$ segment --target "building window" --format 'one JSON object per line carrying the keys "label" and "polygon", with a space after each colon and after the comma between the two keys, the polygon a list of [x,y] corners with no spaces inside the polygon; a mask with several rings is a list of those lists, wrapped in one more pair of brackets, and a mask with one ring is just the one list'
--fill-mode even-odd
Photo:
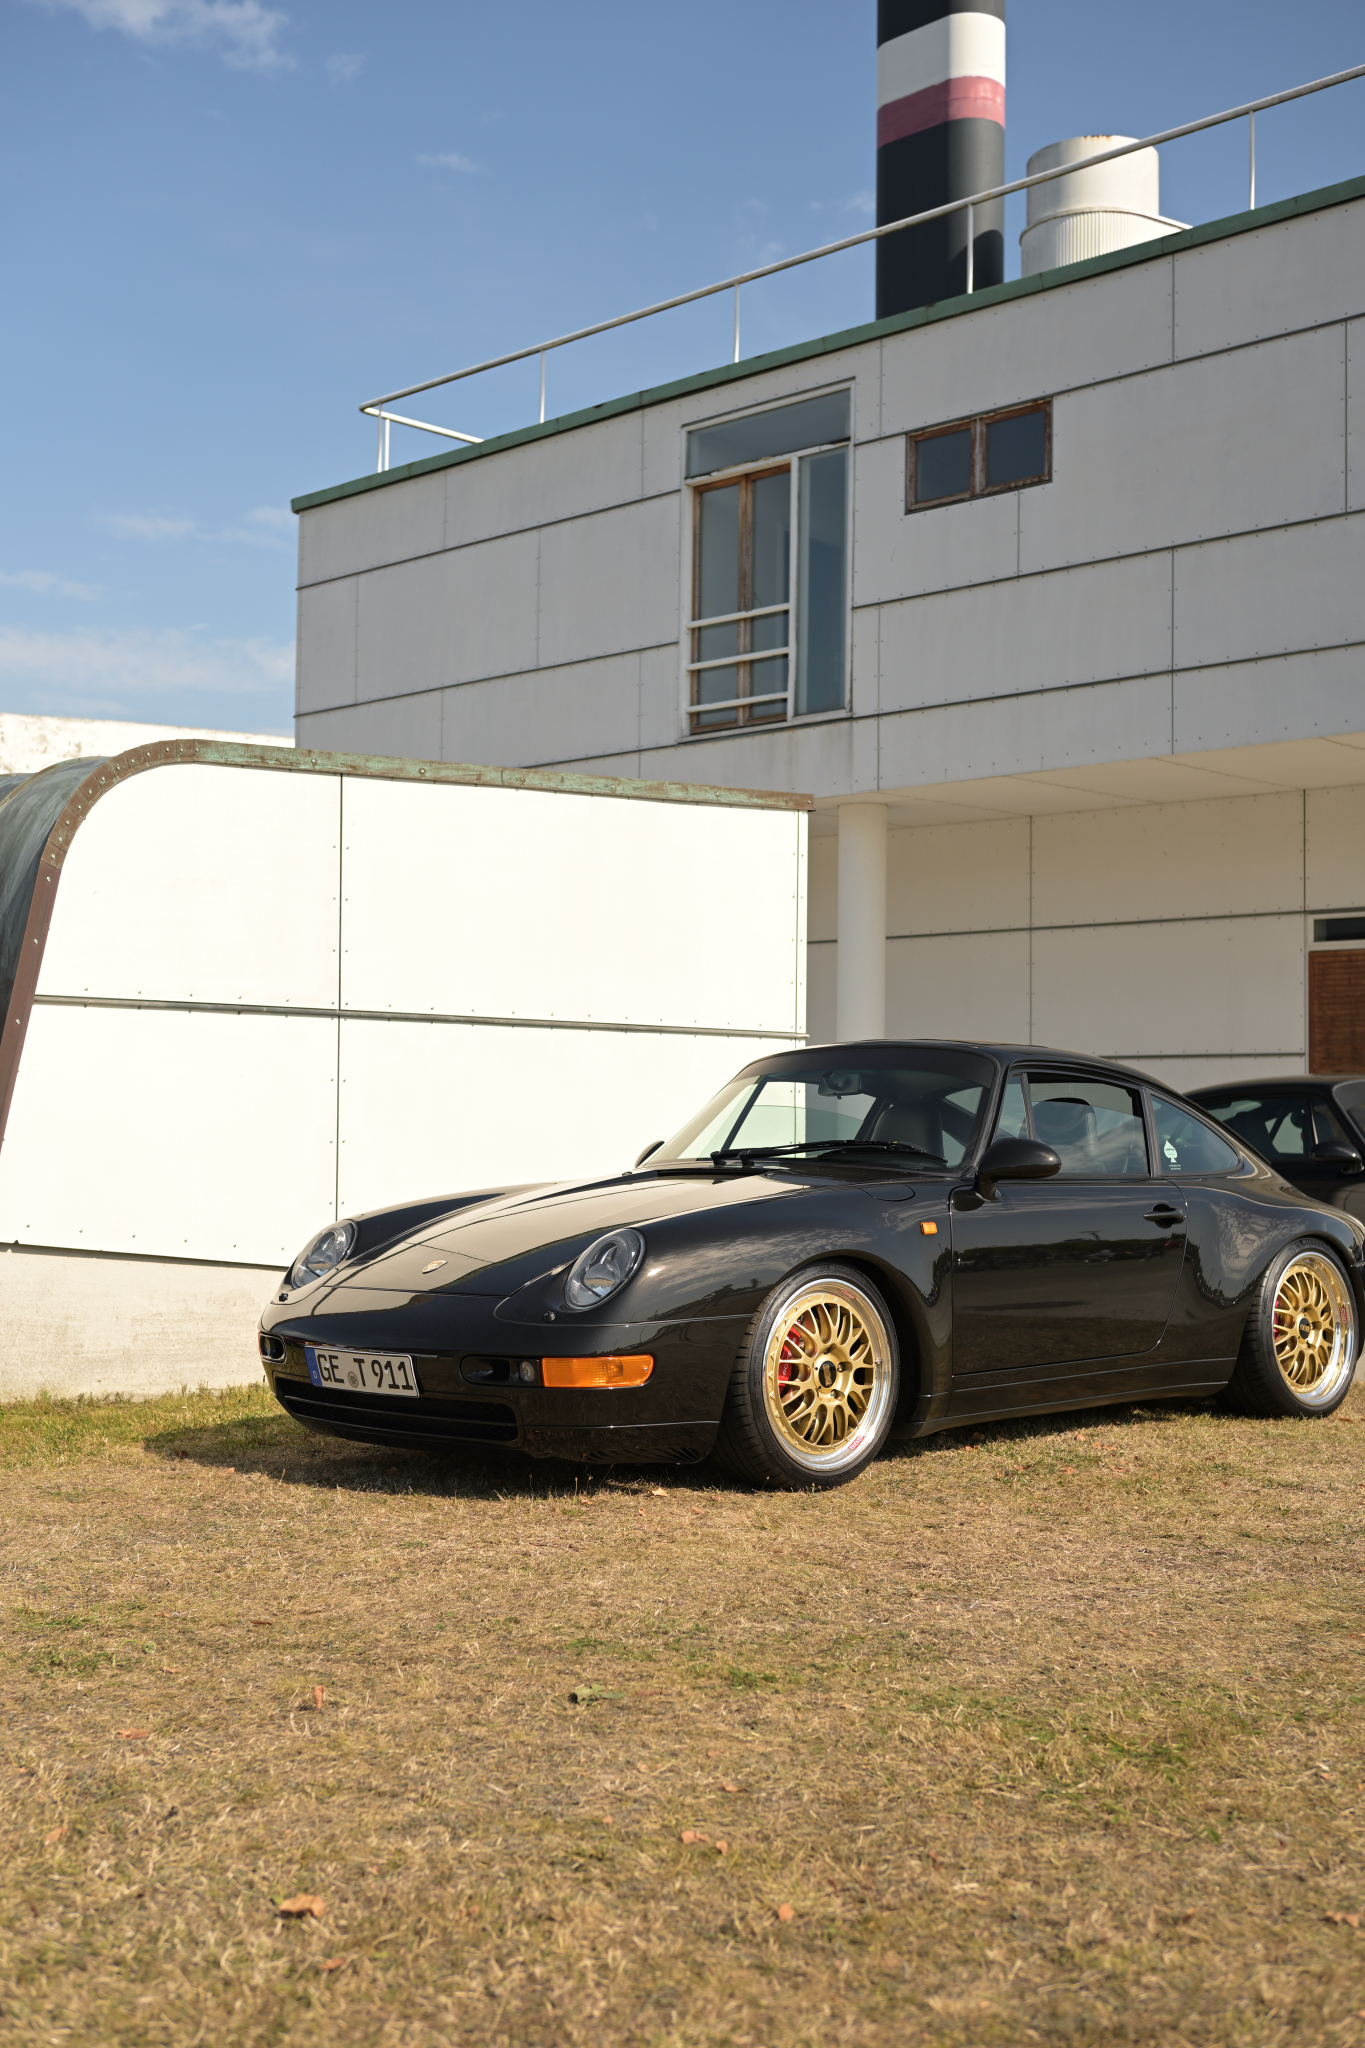
{"label": "building window", "polygon": [[939,427],[908,437],[907,512],[1051,481],[1051,403],[1047,401]]}
{"label": "building window", "polygon": [[849,392],[843,391],[689,433],[687,475],[693,486],[692,583],[687,631],[686,714],[690,733],[781,722],[797,716],[842,709],[846,698],[848,618],[847,575]]}

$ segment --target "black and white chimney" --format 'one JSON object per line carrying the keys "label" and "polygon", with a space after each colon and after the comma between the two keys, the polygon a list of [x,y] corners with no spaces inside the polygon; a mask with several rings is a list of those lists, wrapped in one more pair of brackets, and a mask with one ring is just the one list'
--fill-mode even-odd
{"label": "black and white chimney", "polygon": [[[1005,62],[1005,0],[879,0],[877,91],[877,223],[883,225],[1004,182]],[[877,241],[876,315],[881,318],[965,292],[968,283],[966,210]],[[1003,200],[974,209],[972,281],[974,290],[1002,281],[1004,273],[1004,223]]]}

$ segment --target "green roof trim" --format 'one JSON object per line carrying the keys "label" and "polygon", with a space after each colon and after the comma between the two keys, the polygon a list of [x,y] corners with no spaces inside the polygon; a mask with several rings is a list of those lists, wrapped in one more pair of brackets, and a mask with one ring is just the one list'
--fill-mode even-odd
{"label": "green roof trim", "polygon": [[1063,267],[1005,283],[702,372],[446,452],[295,497],[290,503],[295,514],[471,461],[707,389],[716,389],[792,364],[811,360],[1116,270],[1123,269],[1365,197],[1365,175],[1249,211],[1245,211]]}

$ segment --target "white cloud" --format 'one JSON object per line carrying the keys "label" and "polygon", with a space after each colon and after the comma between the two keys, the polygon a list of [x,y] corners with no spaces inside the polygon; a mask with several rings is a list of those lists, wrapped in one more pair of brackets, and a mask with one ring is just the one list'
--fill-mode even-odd
{"label": "white cloud", "polygon": [[157,541],[183,538],[195,531],[195,521],[188,519],[130,513],[103,515],[97,523],[118,538]]}
{"label": "white cloud", "polygon": [[55,699],[73,702],[90,715],[96,708],[117,716],[171,693],[267,696],[293,684],[294,646],[258,638],[210,640],[180,629],[83,630],[44,633],[0,628],[0,690],[11,702],[19,691],[41,689]]}
{"label": "white cloud", "polygon": [[859,213],[869,218],[873,218],[875,211],[875,196],[870,190],[861,190],[854,193],[846,203],[845,210]]}
{"label": "white cloud", "polygon": [[177,541],[192,537],[203,542],[241,544],[289,551],[293,545],[293,514],[285,507],[259,506],[244,514],[244,525],[213,530],[201,527],[194,519],[150,514],[124,513],[101,515],[95,523],[118,539],[153,542]]}
{"label": "white cloud", "polygon": [[345,84],[360,76],[365,67],[366,57],[361,53],[337,53],[327,58],[325,68],[329,82],[334,86]]}
{"label": "white cloud", "polygon": [[261,0],[39,0],[51,11],[77,11],[94,29],[113,29],[149,47],[183,44],[216,46],[226,63],[235,68],[266,71],[292,67],[294,60],[278,49],[278,39],[289,21],[284,13],[261,4]]}
{"label": "white cloud", "polygon": [[72,582],[48,572],[26,570],[8,573],[0,572],[0,585],[24,590],[37,595],[51,595],[82,601],[91,601],[103,595],[102,587]]}
{"label": "white cloud", "polygon": [[482,173],[484,167],[472,160],[457,153],[450,152],[437,154],[421,154],[417,160],[422,167],[432,169],[445,168],[466,174],[477,175]]}

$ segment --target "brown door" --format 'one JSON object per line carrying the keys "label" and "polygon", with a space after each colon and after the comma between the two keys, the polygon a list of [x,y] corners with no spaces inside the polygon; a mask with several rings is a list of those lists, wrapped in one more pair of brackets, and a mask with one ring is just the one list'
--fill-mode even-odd
{"label": "brown door", "polygon": [[1365,1072],[1365,950],[1312,951],[1309,955],[1309,1069],[1316,1073]]}

